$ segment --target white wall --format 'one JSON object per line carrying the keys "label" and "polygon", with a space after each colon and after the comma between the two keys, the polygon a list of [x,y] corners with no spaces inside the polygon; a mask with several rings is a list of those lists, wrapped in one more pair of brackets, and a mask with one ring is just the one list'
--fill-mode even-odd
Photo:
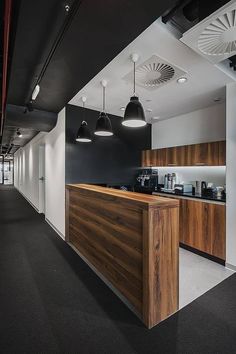
{"label": "white wall", "polygon": [[30,201],[37,210],[39,210],[39,146],[44,143],[45,133],[39,133],[36,137],[31,140],[25,147],[20,149],[15,153],[14,158],[14,184],[17,189]]}
{"label": "white wall", "polygon": [[158,148],[175,146],[192,144],[205,142],[225,140],[226,134],[226,126],[225,103],[221,103],[210,107],[172,118],[154,123],[152,126],[152,149]]}
{"label": "white wall", "polygon": [[25,146],[17,151],[14,156],[14,185],[32,204],[39,211],[39,145],[45,145],[45,218],[58,232],[63,238],[65,234],[65,108],[59,113],[56,127],[50,133],[40,133]]}
{"label": "white wall", "polygon": [[236,267],[236,98],[236,84],[232,83],[227,85],[226,92],[226,130],[227,138],[226,142],[227,170],[226,175],[227,197],[226,229],[227,238],[226,239],[226,262],[230,265]]}
{"label": "white wall", "polygon": [[64,238],[65,234],[65,108],[58,114],[58,119],[57,126],[46,136],[45,141],[45,174],[46,188],[45,192],[46,198],[46,212],[45,214],[46,218],[56,229]]}

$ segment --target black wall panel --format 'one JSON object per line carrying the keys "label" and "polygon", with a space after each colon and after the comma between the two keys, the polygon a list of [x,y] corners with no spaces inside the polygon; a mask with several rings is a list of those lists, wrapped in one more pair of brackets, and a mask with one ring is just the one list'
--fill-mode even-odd
{"label": "black wall panel", "polygon": [[[117,116],[109,115],[112,123],[114,133],[114,137],[96,137],[94,134],[94,139],[92,143],[79,143],[75,141],[77,132],[83,118],[83,113],[82,108],[68,104],[66,107],[66,183],[92,183],[116,185],[117,184],[132,184],[137,170],[141,165],[141,150],[151,148],[151,126],[149,125],[143,128],[138,128],[134,129],[125,127],[121,124],[122,118]],[[85,118],[91,130],[94,131],[99,112],[87,109]]]}

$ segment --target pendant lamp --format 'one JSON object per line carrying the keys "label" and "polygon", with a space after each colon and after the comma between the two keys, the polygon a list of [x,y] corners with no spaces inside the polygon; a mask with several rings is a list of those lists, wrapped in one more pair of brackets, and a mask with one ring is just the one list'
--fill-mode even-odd
{"label": "pendant lamp", "polygon": [[[79,128],[77,135],[76,141],[79,142],[84,143],[88,143],[92,141],[92,139],[90,131],[88,127],[87,121],[83,120]],[[84,96],[82,97],[83,105],[83,116],[85,116],[85,107],[86,97]]]}
{"label": "pendant lamp", "polygon": [[100,114],[96,124],[96,128],[94,134],[98,136],[112,136],[113,134],[111,123],[111,122],[108,116],[105,111],[105,90],[107,85],[107,81],[102,79],[101,84],[103,88],[103,108]]}
{"label": "pendant lamp", "polygon": [[145,116],[144,111],[142,105],[139,100],[140,99],[136,96],[135,89],[135,65],[139,58],[138,54],[132,54],[131,59],[133,61],[134,65],[134,88],[133,95],[130,99],[130,101],[127,105],[125,111],[124,118],[122,122],[122,125],[129,127],[135,128],[136,127],[142,127],[146,125]]}

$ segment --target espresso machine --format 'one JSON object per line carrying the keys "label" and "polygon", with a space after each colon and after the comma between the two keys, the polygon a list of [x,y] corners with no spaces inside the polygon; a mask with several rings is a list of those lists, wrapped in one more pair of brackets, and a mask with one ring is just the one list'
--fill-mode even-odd
{"label": "espresso machine", "polygon": [[141,169],[139,173],[136,178],[136,182],[134,187],[135,191],[140,192],[146,193],[150,193],[151,194],[152,192],[157,190],[158,186],[158,170],[156,169],[152,169],[144,168],[146,169]]}

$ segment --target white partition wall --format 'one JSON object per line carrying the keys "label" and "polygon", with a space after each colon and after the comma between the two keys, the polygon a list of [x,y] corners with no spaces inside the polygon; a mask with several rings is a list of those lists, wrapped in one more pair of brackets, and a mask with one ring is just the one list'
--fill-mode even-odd
{"label": "white partition wall", "polygon": [[14,185],[37,210],[39,210],[39,147],[44,141],[46,133],[39,133],[36,137],[31,140],[25,147],[20,149],[15,153],[14,158]]}
{"label": "white partition wall", "polygon": [[45,139],[45,201],[46,211],[45,213],[46,219],[56,230],[64,239],[65,231],[65,108],[59,114],[57,124],[55,128],[49,133],[47,135]]}
{"label": "white partition wall", "polygon": [[225,103],[222,103],[202,109],[155,123],[152,126],[152,149],[184,145],[207,142],[225,140],[226,134],[226,126]]}
{"label": "white partition wall", "polygon": [[[64,238],[65,232],[65,108],[59,113],[56,127],[50,133],[40,133],[25,146],[17,151],[14,156],[14,185],[33,206],[38,211],[45,213],[45,218],[56,231]],[[42,148],[45,149],[45,207],[42,207],[42,200],[39,195],[42,191],[40,178],[42,174],[42,170],[40,164],[40,154],[42,154]]]}
{"label": "white partition wall", "polygon": [[226,176],[227,198],[226,228],[226,262],[228,266],[234,268],[236,271],[236,84],[232,83],[227,85],[226,92],[226,167]]}

